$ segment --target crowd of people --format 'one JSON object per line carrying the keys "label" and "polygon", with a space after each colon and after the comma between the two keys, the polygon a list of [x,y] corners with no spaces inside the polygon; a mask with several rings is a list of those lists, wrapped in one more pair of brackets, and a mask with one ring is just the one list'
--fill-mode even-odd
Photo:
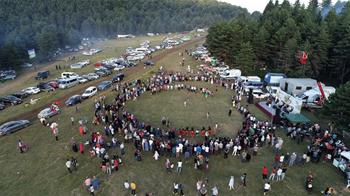
{"label": "crowd of people", "polygon": [[[282,153],[284,140],[276,135],[277,127],[269,122],[258,120],[249,110],[249,105],[242,105],[243,88],[241,84],[224,81],[214,75],[205,72],[189,75],[178,73],[169,73],[161,71],[145,81],[138,80],[127,83],[119,83],[115,85],[116,97],[108,104],[104,96],[94,100],[94,112],[92,125],[103,125],[103,132],[89,131],[87,127],[88,120],[80,120],[78,131],[82,138],[79,143],[73,137],[70,141],[72,152],[84,154],[87,150],[91,157],[99,158],[101,171],[107,175],[117,172],[123,164],[123,157],[126,153],[125,144],[130,142],[134,147],[134,156],[136,161],[142,161],[143,154],[148,152],[153,154],[154,161],[158,161],[160,157],[166,157],[165,170],[169,172],[175,171],[181,174],[184,160],[193,158],[193,169],[207,171],[209,167],[209,161],[212,156],[223,156],[226,160],[229,156],[236,157],[242,162],[250,162],[253,157],[258,156],[260,148],[270,146],[274,153],[273,165],[270,169],[265,165],[262,170],[262,177],[264,181],[262,188],[264,196],[271,190],[271,182],[284,181],[288,167],[309,163],[310,160],[316,162],[320,161],[322,153],[326,154],[325,158],[330,159],[345,150],[345,146],[337,140],[336,136],[330,131],[324,131],[316,124],[310,127],[302,125],[293,125],[283,122],[287,135],[299,143],[303,142],[304,138],[308,138],[312,143],[304,154],[293,152]],[[207,88],[199,88],[188,83],[192,81],[201,81],[234,90],[236,95],[232,99],[232,108],[228,108],[230,117],[233,107],[244,116],[241,128],[235,136],[229,137],[220,137],[216,135],[216,128],[206,127],[199,128],[164,128],[154,127],[144,122],[139,121],[137,117],[124,108],[127,101],[135,100],[145,92],[155,94],[164,91],[185,89],[194,93],[201,92],[206,97],[216,94]],[[88,192],[93,196],[100,186],[99,179],[95,176],[92,178],[86,177],[84,184]],[[208,180],[199,180],[196,184],[198,195],[208,195]],[[77,160],[72,157],[66,160],[67,172],[72,173],[78,166]],[[178,182],[173,182],[173,194],[184,195],[184,185]],[[125,181],[123,185],[126,191],[130,191],[132,195],[136,195],[136,183]],[[54,121],[49,127],[58,142],[58,124]],[[235,190],[235,176],[231,176],[228,184],[229,190]],[[247,187],[247,173],[243,173],[240,177],[241,185]],[[219,188],[216,184],[211,190],[213,196],[219,195]],[[21,140],[18,144],[21,153],[26,151]],[[189,137],[202,137],[204,140],[194,141]],[[176,164],[170,161],[170,157],[178,159]],[[75,118],[71,117],[72,126],[75,122]],[[42,121],[43,125],[47,126],[47,121]]]}

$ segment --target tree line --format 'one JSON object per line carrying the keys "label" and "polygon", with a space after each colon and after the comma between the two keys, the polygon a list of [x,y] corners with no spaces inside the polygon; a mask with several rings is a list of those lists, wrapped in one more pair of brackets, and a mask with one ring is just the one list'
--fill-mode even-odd
{"label": "tree line", "polygon": [[[281,3],[277,0],[274,2],[271,0],[267,5],[264,11],[260,16],[253,18],[252,17],[240,16],[228,22],[220,22],[210,27],[208,31],[207,44],[210,52],[219,59],[223,60],[230,66],[240,68],[246,74],[266,73],[268,71],[285,73],[290,77],[311,77],[322,81],[328,84],[337,85],[346,83],[350,77],[350,3],[347,2],[341,12],[337,14],[335,9],[331,7],[331,0],[326,0],[319,2],[316,0],[311,0],[307,6],[301,5],[299,0],[293,6],[286,0]],[[306,64],[302,65],[299,61],[300,55],[304,51],[309,55]],[[320,14],[325,7],[330,11],[326,14]]]}
{"label": "tree line", "polygon": [[178,32],[185,31],[208,26],[218,21],[229,20],[241,14],[248,15],[247,10],[236,6],[211,0],[131,0],[37,0],[26,1],[20,0],[4,0],[0,2],[0,69],[5,67],[16,66],[28,58],[25,50],[33,48],[36,49],[40,59],[46,59],[53,55],[56,50],[67,45],[75,45],[79,44],[82,37],[88,37],[105,38],[112,37],[118,34],[143,34],[149,32],[157,33]]}

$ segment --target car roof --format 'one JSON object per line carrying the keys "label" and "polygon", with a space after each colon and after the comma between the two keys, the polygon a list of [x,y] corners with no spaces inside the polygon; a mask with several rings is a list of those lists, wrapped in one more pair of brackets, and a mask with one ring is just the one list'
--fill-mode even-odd
{"label": "car roof", "polygon": [[93,86],[91,86],[89,87],[85,90],[90,90],[97,87]]}

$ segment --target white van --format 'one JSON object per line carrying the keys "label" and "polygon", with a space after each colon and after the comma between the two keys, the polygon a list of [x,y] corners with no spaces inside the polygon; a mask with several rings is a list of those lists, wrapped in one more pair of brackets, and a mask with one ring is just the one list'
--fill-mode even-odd
{"label": "white van", "polygon": [[237,69],[232,69],[230,70],[225,70],[223,74],[220,74],[220,77],[224,79],[233,79],[237,78],[241,76],[241,70]]}
{"label": "white van", "polygon": [[59,88],[64,89],[72,87],[79,84],[79,81],[77,77],[72,77],[70,78],[65,78],[58,80]]}
{"label": "white van", "polygon": [[79,77],[79,75],[73,72],[62,72],[61,75],[62,78],[70,78]]}

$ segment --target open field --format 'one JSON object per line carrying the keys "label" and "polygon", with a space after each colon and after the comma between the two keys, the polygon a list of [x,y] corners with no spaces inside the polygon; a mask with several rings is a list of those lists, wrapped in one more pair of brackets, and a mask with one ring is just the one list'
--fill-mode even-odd
{"label": "open field", "polygon": [[[100,78],[99,79],[67,89],[63,90],[59,89],[54,93],[40,93],[36,95],[31,96],[31,98],[41,98],[36,105],[31,105],[28,107],[24,107],[24,104],[14,106],[6,108],[4,111],[0,112],[0,122],[5,122],[11,119],[16,119],[22,114],[28,114],[23,116],[23,118],[29,118],[28,115],[31,111],[35,111],[37,114],[42,108],[46,107],[54,101],[57,100],[64,101],[70,96],[76,94],[81,94],[87,87],[99,84],[101,81],[111,79],[114,74],[111,75],[111,76]],[[112,57],[119,56],[123,53],[128,46],[136,46],[151,37],[142,37],[141,38],[129,39],[114,40],[106,43],[106,48],[107,55],[103,52],[98,54],[94,56],[94,60],[87,66],[81,70],[73,70],[79,74],[92,72],[94,68],[93,64],[103,59]],[[24,78],[19,78],[6,84],[5,88],[1,86],[1,92],[5,94],[16,91],[24,88],[38,83],[34,78],[35,72],[25,75],[21,76]],[[130,81],[136,79],[140,78],[145,77],[152,74],[154,70],[156,70],[160,67],[156,65],[150,68],[144,70],[142,66],[136,66],[122,71],[125,73],[126,77],[125,79]],[[50,77],[51,79],[60,76],[58,75],[65,70],[56,71],[55,66],[57,64],[51,64],[51,65],[44,67],[43,70],[49,69],[55,75]],[[157,58],[162,57],[170,51],[168,50],[157,51],[154,55],[154,61],[157,61]],[[153,42],[150,44],[159,44],[163,40],[164,36],[158,36],[156,37],[152,37]],[[114,49],[120,52],[117,54],[114,53],[111,45],[116,45]],[[29,97],[23,101],[28,103],[30,98]],[[76,58],[82,58],[81,55]],[[120,42],[123,44],[117,45]],[[68,71],[72,71],[71,69],[67,70]],[[102,46],[98,48],[103,48]],[[121,47],[121,49],[117,48]]]}
{"label": "open field", "polygon": [[[97,191],[97,195],[130,195],[130,192],[122,191],[123,180],[136,181],[139,196],[147,192],[152,192],[158,196],[164,196],[171,195],[173,182],[176,181],[183,184],[185,195],[196,196],[195,185],[197,179],[209,178],[209,189],[216,184],[219,188],[220,195],[245,195],[249,196],[262,195],[263,181],[261,177],[261,169],[265,165],[271,169],[273,160],[273,153],[271,147],[264,146],[254,158],[248,163],[241,163],[237,157],[230,157],[224,160],[222,155],[210,157],[208,172],[193,170],[193,159],[184,160],[183,170],[181,174],[166,172],[164,166],[165,158],[161,157],[159,161],[154,160],[151,153],[143,153],[143,162],[136,162],[133,156],[134,148],[132,144],[126,144],[126,155],[123,159],[124,163],[118,171],[109,176],[101,172],[99,168],[99,159],[90,157],[87,152],[83,155],[72,153],[70,145],[70,138],[74,136],[77,142],[84,141],[89,138],[78,135],[78,124],[71,125],[69,117],[74,116],[76,120],[81,119],[86,119],[90,122],[93,114],[93,99],[88,99],[79,105],[80,111],[76,113],[74,108],[63,108],[62,113],[49,120],[58,122],[60,131],[59,142],[55,141],[54,137],[48,128],[43,126],[36,120],[32,126],[6,137],[0,138],[0,164],[1,168],[0,195],[88,195],[82,184],[85,176],[97,175],[101,181],[101,189]],[[241,125],[241,115],[234,110],[230,119],[227,115],[231,93],[219,87],[214,96],[206,99],[200,94],[188,95],[186,91],[172,92],[164,92],[152,96],[147,93],[141,96],[137,101],[128,103],[127,108],[139,118],[154,125],[159,125],[161,116],[167,113],[174,127],[210,125],[215,121],[219,122],[219,127],[222,126],[224,135],[230,135],[232,131],[237,131]],[[315,164],[310,164],[288,168],[286,179],[282,182],[272,182],[272,191],[267,195],[293,195],[297,196],[308,195],[304,190],[304,180],[309,171],[313,171],[315,178],[313,195],[320,195],[320,191],[327,186],[333,186],[338,191],[338,195],[346,195],[343,189],[344,183],[341,173],[328,163]],[[175,49],[156,58],[156,66],[145,69],[141,66],[127,70],[127,81],[138,79],[146,79],[161,66],[170,71],[186,71],[178,64],[181,60],[178,53],[184,50],[180,45],[180,49]],[[287,138],[279,130],[277,134],[284,138],[283,152],[304,152],[307,143],[298,145]],[[79,163],[78,170],[70,174],[66,171],[65,160],[71,156],[75,156]],[[29,153],[19,154],[16,145],[19,138],[28,143],[30,147]],[[8,116],[15,116],[21,112],[8,108],[0,116],[0,122]],[[239,187],[239,177],[244,172],[248,173],[247,188]],[[228,187],[228,180],[231,175],[235,176],[236,190],[229,192]],[[267,118],[251,104],[250,109],[260,119]],[[103,126],[94,126],[90,123],[88,125],[89,131],[98,131],[103,132]],[[200,64],[186,56],[186,63],[193,68]],[[107,100],[111,101],[117,93],[111,91],[102,92],[107,96]],[[191,100],[188,105],[190,110],[185,110],[182,103],[185,96]],[[212,121],[207,121],[205,114],[209,109],[212,117]],[[60,94],[42,102],[60,98],[65,94]],[[189,44],[185,47],[192,48],[202,40]],[[113,149],[109,154],[120,154],[118,149]],[[196,83],[196,87],[209,85],[205,83]],[[208,88],[215,88],[213,85]],[[176,162],[175,158],[171,159]]]}

